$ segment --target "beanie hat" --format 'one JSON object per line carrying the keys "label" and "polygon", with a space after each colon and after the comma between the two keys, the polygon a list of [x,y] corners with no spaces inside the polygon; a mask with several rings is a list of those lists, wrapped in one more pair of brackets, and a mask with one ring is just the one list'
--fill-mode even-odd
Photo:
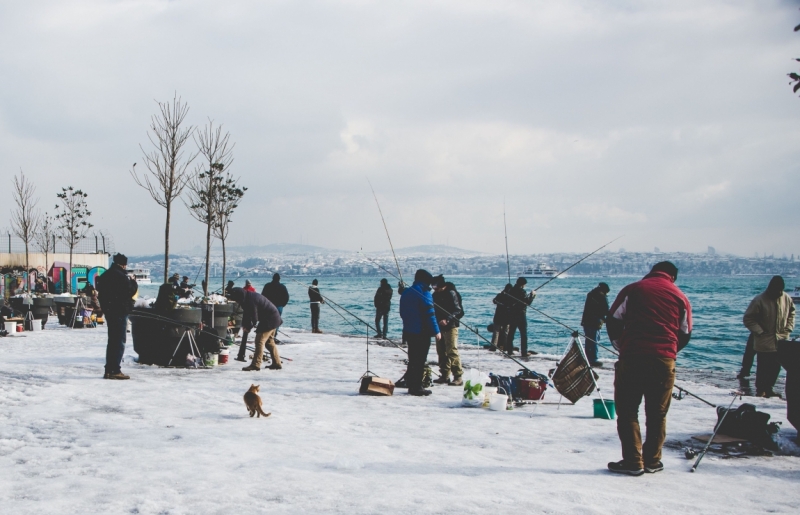
{"label": "beanie hat", "polygon": [[527,284],[527,279],[523,277],[519,277],[516,281],[516,285],[521,286]]}
{"label": "beanie hat", "polygon": [[651,269],[651,273],[656,272],[664,272],[668,274],[676,280],[678,276],[678,269],[672,262],[668,261],[663,261],[655,264]]}
{"label": "beanie hat", "polygon": [[117,264],[121,266],[126,266],[128,261],[128,258],[124,255],[120,253],[118,253],[113,256],[113,263]]}
{"label": "beanie hat", "polygon": [[604,282],[600,282],[598,286],[600,290],[606,293],[610,292],[610,288],[608,284]]}
{"label": "beanie hat", "polygon": [[279,281],[280,279],[281,278],[279,273],[275,273],[273,276],[273,281]]}
{"label": "beanie hat", "polygon": [[420,282],[424,284],[431,284],[433,280],[433,276],[427,271],[423,269],[420,269],[416,271],[414,279],[415,282]]}
{"label": "beanie hat", "polygon": [[318,281],[317,279],[313,279],[312,281],[312,285],[318,285]]}
{"label": "beanie hat", "polygon": [[436,276],[432,279],[431,284],[434,287],[441,287],[445,285],[446,284],[446,280],[442,274]]}

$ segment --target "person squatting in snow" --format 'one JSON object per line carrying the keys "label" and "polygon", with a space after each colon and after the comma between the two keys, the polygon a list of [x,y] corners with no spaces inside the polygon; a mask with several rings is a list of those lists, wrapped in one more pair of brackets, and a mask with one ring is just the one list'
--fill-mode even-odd
{"label": "person squatting in snow", "polygon": [[132,275],[127,273],[127,257],[119,253],[114,255],[112,266],[104,273],[97,278],[98,298],[103,308],[108,334],[104,379],[113,379],[122,380],[130,378],[121,372],[121,364],[125,348],[128,318],[134,304],[133,296],[138,292],[138,285]]}
{"label": "person squatting in snow", "polygon": [[[654,265],[650,273],[641,280],[626,286],[620,291],[610,309],[607,319],[607,332],[614,346],[619,352],[619,358],[615,366],[614,395],[617,418],[617,428],[622,450],[622,461],[607,463],[611,472],[636,476],[663,470],[661,456],[666,434],[666,416],[669,409],[675,377],[675,362],[678,352],[686,346],[691,338],[692,324],[691,306],[688,299],[674,283],[678,275],[678,268],[668,260]],[[644,396],[647,440],[642,444],[638,415],[639,407]]]}
{"label": "person squatting in snow", "polygon": [[[268,368],[274,370],[280,370],[282,366],[278,350],[274,339],[277,329],[281,324],[282,320],[277,308],[264,296],[256,292],[250,292],[240,288],[232,288],[230,295],[231,299],[239,304],[243,311],[242,327],[247,330],[256,328],[255,349],[251,364],[243,369],[243,371],[260,371],[265,347],[269,351],[272,362]],[[240,354],[245,347],[245,343],[241,343]]]}
{"label": "person squatting in snow", "polygon": [[416,273],[412,287],[402,288],[400,300],[400,313],[403,323],[403,340],[408,346],[408,367],[405,375],[409,395],[422,396],[430,395],[431,391],[422,387],[425,365],[433,336],[438,343],[442,337],[436,318],[431,288],[433,277],[429,272],[420,268]]}

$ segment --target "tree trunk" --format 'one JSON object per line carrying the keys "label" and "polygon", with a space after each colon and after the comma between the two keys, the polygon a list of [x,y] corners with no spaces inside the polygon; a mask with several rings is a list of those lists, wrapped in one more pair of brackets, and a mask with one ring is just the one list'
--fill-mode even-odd
{"label": "tree trunk", "polygon": [[211,236],[211,222],[207,220],[206,248],[205,261],[205,278],[203,286],[204,297],[208,297],[209,275],[209,260],[210,256]]}
{"label": "tree trunk", "polygon": [[171,206],[171,202],[168,202],[166,208],[165,238],[165,247],[164,270],[164,277],[163,282],[165,285],[168,281],[169,273],[169,242],[170,224]]}
{"label": "tree trunk", "polygon": [[222,273],[222,291],[224,296],[226,284],[225,278],[226,280],[226,254],[225,239],[221,238],[223,258]]}
{"label": "tree trunk", "polygon": [[50,293],[49,290],[49,285],[48,262],[48,250],[45,250],[45,273],[44,284],[45,292]]}
{"label": "tree trunk", "polygon": [[73,293],[71,287],[72,289],[72,278],[73,256],[73,250],[74,246],[70,245],[70,250],[69,267],[67,275],[67,290],[69,293]]}
{"label": "tree trunk", "polygon": [[30,277],[29,254],[29,247],[27,239],[25,242],[26,265],[26,271],[28,275],[28,277],[26,287],[26,291],[31,294],[30,287]]}

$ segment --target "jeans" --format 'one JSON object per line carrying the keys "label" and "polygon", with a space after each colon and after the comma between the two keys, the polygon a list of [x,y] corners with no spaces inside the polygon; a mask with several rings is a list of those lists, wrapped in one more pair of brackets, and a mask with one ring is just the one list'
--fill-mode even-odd
{"label": "jeans", "polygon": [[506,352],[510,354],[513,353],[513,342],[515,331],[519,328],[520,338],[520,352],[522,356],[527,356],[527,316],[523,313],[513,317],[510,325],[507,339]]}
{"label": "jeans", "polygon": [[594,365],[597,361],[598,347],[597,343],[599,328],[595,328],[583,326],[585,337],[585,351],[586,357],[590,365]]}
{"label": "jeans", "polygon": [[319,326],[320,310],[320,303],[310,303],[311,316],[311,320],[312,330],[318,330]]}
{"label": "jeans", "polygon": [[754,347],[754,337],[753,333],[750,333],[743,356],[741,369],[740,374],[743,376],[750,376],[752,368],[756,354]]}
{"label": "jeans", "polygon": [[[377,335],[385,338],[387,337],[388,323],[388,318],[389,310],[377,310],[375,318],[375,327]],[[383,329],[382,334],[380,326],[381,318],[383,321]]]}
{"label": "jeans", "polygon": [[[637,465],[641,468],[661,460],[662,447],[666,436],[666,416],[670,406],[671,396],[675,378],[675,359],[643,356],[620,359],[615,366],[614,396],[617,415],[617,430],[621,444],[623,461],[631,465]],[[644,398],[646,422],[646,441],[642,444],[638,413],[642,398]]]}
{"label": "jeans", "polygon": [[112,374],[121,372],[121,364],[125,350],[127,329],[128,315],[113,315],[106,312],[105,317],[107,326],[108,338],[106,353],[106,358],[105,373]]}
{"label": "jeans", "polygon": [[424,370],[428,355],[431,343],[431,337],[417,334],[412,334],[404,333],[403,340],[408,344],[408,365],[405,377],[409,392],[418,391],[422,389],[422,382],[424,374]]}
{"label": "jeans", "polygon": [[781,365],[779,361],[777,352],[757,352],[757,359],[756,378],[755,383],[757,394],[768,393],[772,392],[779,375],[781,369]]}

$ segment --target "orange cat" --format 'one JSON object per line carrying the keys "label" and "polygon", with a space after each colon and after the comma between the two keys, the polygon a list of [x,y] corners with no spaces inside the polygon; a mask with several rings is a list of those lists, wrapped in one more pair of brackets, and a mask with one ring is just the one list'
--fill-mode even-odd
{"label": "orange cat", "polygon": [[260,385],[254,385],[254,383],[244,395],[244,401],[251,418],[258,413],[258,419],[262,416],[268,417],[272,413],[265,413],[262,408],[262,402],[260,397],[257,392],[259,391]]}

